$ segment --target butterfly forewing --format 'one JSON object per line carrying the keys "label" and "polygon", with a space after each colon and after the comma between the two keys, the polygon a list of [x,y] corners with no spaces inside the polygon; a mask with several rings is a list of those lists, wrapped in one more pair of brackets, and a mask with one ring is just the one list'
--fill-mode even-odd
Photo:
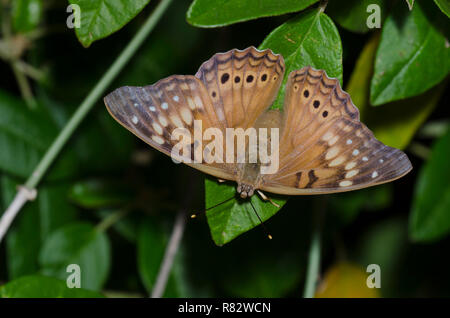
{"label": "butterfly forewing", "polygon": [[204,84],[208,92],[218,116],[219,120],[223,122],[226,127],[241,127],[245,129],[253,126],[259,116],[265,110],[271,105],[277,95],[280,86],[282,82],[285,68],[283,57],[280,55],[273,54],[271,50],[259,51],[252,46],[242,51],[238,50],[232,50],[228,52],[215,54],[212,58],[202,64],[196,75]]}
{"label": "butterfly forewing", "polygon": [[[217,116],[203,83],[197,78],[193,76],[183,76],[175,75],[159,81],[153,85],[142,87],[134,87],[126,86],[117,89],[105,97],[105,103],[109,112],[121,124],[145,142],[176,160],[184,162],[202,171],[224,179],[233,179],[231,166],[215,162],[205,163],[204,156],[205,144],[195,139],[194,126],[194,120],[201,121],[201,133],[211,127],[223,130],[225,129]],[[184,134],[190,138],[185,145],[186,151],[172,152],[173,147],[182,141],[180,134]],[[194,154],[201,151],[201,161],[196,163]],[[175,134],[176,128],[179,133]]]}
{"label": "butterfly forewing", "polygon": [[308,194],[346,191],[365,187],[393,180],[405,174],[411,169],[411,165],[406,155],[399,150],[386,146],[377,140],[369,129],[359,121],[359,112],[352,102],[349,95],[342,90],[338,80],[328,78],[324,71],[319,71],[306,67],[300,70],[291,73],[287,84],[284,110],[285,116],[282,136],[280,140],[280,168],[276,174],[264,177],[263,189],[271,192],[287,194]]}

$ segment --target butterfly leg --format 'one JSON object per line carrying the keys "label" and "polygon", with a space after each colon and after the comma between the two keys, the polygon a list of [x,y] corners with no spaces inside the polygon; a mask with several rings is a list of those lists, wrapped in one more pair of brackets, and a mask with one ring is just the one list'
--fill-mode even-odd
{"label": "butterfly leg", "polygon": [[268,201],[273,205],[278,208],[280,208],[280,205],[276,203],[265,195],[264,193],[259,190],[256,190],[257,192],[264,201]]}

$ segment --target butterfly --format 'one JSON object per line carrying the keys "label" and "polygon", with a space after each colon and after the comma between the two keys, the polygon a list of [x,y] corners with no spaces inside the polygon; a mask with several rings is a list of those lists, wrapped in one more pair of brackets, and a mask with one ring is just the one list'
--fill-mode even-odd
{"label": "butterfly", "polygon": [[[385,145],[376,139],[371,131],[359,120],[359,112],[348,94],[343,91],[338,80],[327,76],[325,71],[306,66],[289,74],[285,85],[284,106],[282,111],[269,109],[277,96],[284,77],[285,65],[283,57],[269,49],[261,50],[251,47],[243,50],[234,49],[224,53],[218,53],[202,64],[195,76],[189,75],[174,75],[161,80],[153,85],[138,87],[127,86],[116,89],[103,99],[110,114],[123,126],[152,147],[170,156],[179,145],[180,135],[195,135],[195,123],[200,121],[202,134],[213,128],[224,134],[231,128],[246,130],[250,128],[278,129],[278,134],[270,135],[268,141],[278,141],[276,173],[261,174],[261,167],[269,163],[260,161],[250,162],[211,160],[221,150],[208,148],[208,144],[189,139],[181,147],[186,153],[180,152],[176,160],[184,162],[190,166],[220,179],[237,182],[237,193],[243,198],[251,197],[256,191],[265,200],[269,200],[264,192],[286,195],[306,195],[332,193],[354,190],[385,183],[402,177],[413,168],[405,153]],[[200,161],[191,160],[199,153],[205,155]],[[269,147],[268,142],[256,145],[257,149]],[[243,148],[251,150],[248,140]]]}

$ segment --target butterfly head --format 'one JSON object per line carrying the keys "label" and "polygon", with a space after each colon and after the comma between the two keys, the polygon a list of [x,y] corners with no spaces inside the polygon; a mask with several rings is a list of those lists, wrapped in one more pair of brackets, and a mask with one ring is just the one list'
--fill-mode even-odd
{"label": "butterfly head", "polygon": [[247,184],[239,183],[237,187],[237,191],[241,198],[244,199],[250,197],[254,194],[254,189],[252,185]]}

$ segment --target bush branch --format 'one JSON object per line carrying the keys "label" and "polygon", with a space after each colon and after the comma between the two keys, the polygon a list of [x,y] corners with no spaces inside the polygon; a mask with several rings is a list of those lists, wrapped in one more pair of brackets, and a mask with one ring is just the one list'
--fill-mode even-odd
{"label": "bush branch", "polygon": [[[161,0],[161,1],[137,33],[93,89],[81,104],[47,151],[25,184],[25,188],[32,190],[36,187],[53,162],[73,133],[87,114],[102,95],[106,89],[135,53],[159,20],[168,7],[172,0]],[[0,220],[0,228],[4,228],[4,232],[0,234],[0,242],[14,218],[27,201],[23,199],[19,200],[17,197],[21,196],[19,191],[13,201],[14,205],[12,203],[8,210],[12,209],[9,215],[13,217],[11,220],[5,219],[5,213]]]}

